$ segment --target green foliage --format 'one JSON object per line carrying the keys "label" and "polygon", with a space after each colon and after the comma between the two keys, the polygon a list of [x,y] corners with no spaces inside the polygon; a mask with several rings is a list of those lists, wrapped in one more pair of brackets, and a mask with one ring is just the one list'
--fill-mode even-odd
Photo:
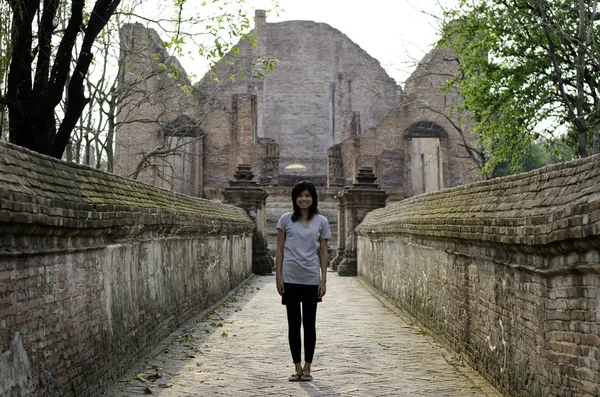
{"label": "green foliage", "polygon": [[595,38],[600,24],[596,9],[596,0],[582,0],[578,3],[568,0],[516,0],[509,3],[503,0],[461,0],[458,8],[447,13],[446,18],[453,21],[445,26],[440,45],[453,47],[460,62],[458,74],[447,83],[446,90],[457,90],[463,99],[457,110],[472,117],[476,122],[475,131],[479,137],[479,145],[485,152],[489,160],[484,171],[488,171],[505,161],[509,161],[511,169],[515,170],[522,166],[530,156],[533,143],[541,139],[545,142],[562,142],[569,145],[581,157],[597,152],[600,121],[599,105],[600,91],[597,83],[600,79],[598,43]]}
{"label": "green foliage", "polygon": [[[225,57],[228,51],[232,50],[236,55],[239,50],[234,47],[235,43],[241,40],[248,40],[254,47],[258,40],[250,34],[252,19],[247,12],[247,0],[222,0],[202,1],[199,5],[196,1],[180,0],[173,0],[175,9],[171,22],[172,29],[165,29],[168,37],[165,47],[178,56],[190,54],[190,48],[194,48],[197,54],[209,62],[209,68],[213,67]],[[271,9],[275,11],[279,8],[276,0],[271,0]]]}
{"label": "green foliage", "polygon": [[277,58],[270,56],[264,57],[257,57],[253,63],[253,68],[258,77],[261,79],[265,78],[267,73],[273,71],[278,64],[279,66],[279,61]]}
{"label": "green foliage", "polygon": [[[192,87],[176,64],[165,59],[170,55],[181,56],[196,52],[209,61],[207,69],[215,65],[233,46],[236,41],[245,38],[255,43],[256,39],[249,35],[251,21],[246,12],[246,0],[214,0],[201,2],[184,0],[156,0],[158,14],[151,16],[142,14],[144,0],[42,1],[13,0],[0,2],[0,140],[9,124],[11,142],[60,158],[66,145],[77,147],[72,160],[88,162],[89,150],[97,147],[96,160],[98,168],[110,160],[117,112],[119,105],[116,93],[124,90],[118,86],[117,76],[119,71],[134,66],[130,61],[124,65],[119,63],[119,31],[124,23],[140,21],[166,38],[165,53],[156,54],[152,59],[158,68],[156,78],[170,79],[183,94],[190,95]],[[259,77],[272,68],[276,62],[266,57],[260,64]],[[16,59],[14,48],[19,48]],[[143,84],[145,79],[140,78],[138,83]]]}
{"label": "green foliage", "polygon": [[557,158],[553,156],[550,150],[545,146],[538,143],[533,143],[531,146],[530,154],[524,158],[519,159],[518,163],[512,160],[510,157],[499,164],[493,171],[493,177],[500,177],[509,175],[520,172],[526,172],[552,164],[556,162]]}

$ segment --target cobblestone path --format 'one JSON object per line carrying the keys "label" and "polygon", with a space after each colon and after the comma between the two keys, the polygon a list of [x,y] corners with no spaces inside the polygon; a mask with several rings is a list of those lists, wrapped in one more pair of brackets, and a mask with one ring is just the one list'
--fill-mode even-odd
{"label": "cobblestone path", "polygon": [[396,314],[389,304],[385,305],[356,278],[341,277],[334,273],[329,273],[327,294],[319,305],[317,316],[317,345],[312,371],[314,382],[288,382],[288,376],[294,371],[288,346],[286,314],[276,290],[274,276],[255,277],[216,306],[202,313],[176,332],[154,351],[130,370],[106,395],[123,397],[127,396],[154,395],[163,397],[188,396],[374,396],[501,396],[478,375],[457,363],[448,352],[415,325],[408,323]]}

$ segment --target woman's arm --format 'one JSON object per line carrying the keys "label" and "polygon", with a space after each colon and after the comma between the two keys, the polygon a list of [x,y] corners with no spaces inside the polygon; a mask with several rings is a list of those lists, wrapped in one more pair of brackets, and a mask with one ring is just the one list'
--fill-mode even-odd
{"label": "woman's arm", "polygon": [[323,239],[325,240],[320,240],[319,255],[321,275],[321,281],[319,287],[319,291],[318,293],[320,298],[324,296],[326,292],[327,273],[328,261],[328,239]]}
{"label": "woman's arm", "polygon": [[276,280],[277,290],[280,295],[283,295],[284,291],[282,276],[282,266],[284,249],[285,237],[285,233],[282,229],[277,229],[277,238],[276,261]]}

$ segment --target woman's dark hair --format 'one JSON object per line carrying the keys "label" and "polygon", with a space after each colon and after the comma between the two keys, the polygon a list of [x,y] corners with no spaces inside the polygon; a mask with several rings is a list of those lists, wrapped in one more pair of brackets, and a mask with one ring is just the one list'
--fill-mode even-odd
{"label": "woman's dark hair", "polygon": [[291,194],[292,198],[293,212],[291,219],[294,222],[300,219],[301,215],[300,209],[296,202],[297,198],[304,190],[308,191],[312,198],[312,204],[309,208],[308,213],[308,220],[312,219],[315,214],[319,214],[318,205],[318,198],[316,189],[313,183],[305,180],[297,183],[293,188]]}

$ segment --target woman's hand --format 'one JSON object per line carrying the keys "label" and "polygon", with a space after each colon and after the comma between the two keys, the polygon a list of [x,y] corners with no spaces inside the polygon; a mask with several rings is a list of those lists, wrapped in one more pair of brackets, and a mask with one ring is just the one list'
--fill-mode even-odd
{"label": "woman's hand", "polygon": [[283,296],[284,290],[284,284],[281,278],[276,278],[276,282],[277,290],[280,296]]}
{"label": "woman's hand", "polygon": [[321,281],[319,285],[318,292],[318,298],[322,298],[326,293],[326,281]]}

